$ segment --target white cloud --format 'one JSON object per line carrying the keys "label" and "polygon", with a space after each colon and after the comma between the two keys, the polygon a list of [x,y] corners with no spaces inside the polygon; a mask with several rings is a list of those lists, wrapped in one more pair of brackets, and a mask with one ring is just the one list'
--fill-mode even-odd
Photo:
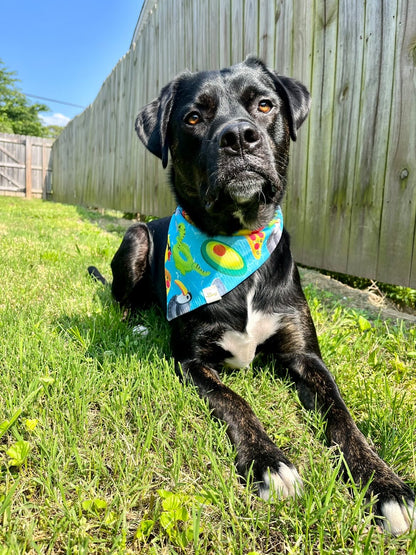
{"label": "white cloud", "polygon": [[50,125],[55,125],[63,127],[65,127],[70,120],[70,118],[64,115],[59,113],[55,113],[55,114],[49,116],[45,116],[41,115],[40,118],[41,119],[43,124],[47,126]]}

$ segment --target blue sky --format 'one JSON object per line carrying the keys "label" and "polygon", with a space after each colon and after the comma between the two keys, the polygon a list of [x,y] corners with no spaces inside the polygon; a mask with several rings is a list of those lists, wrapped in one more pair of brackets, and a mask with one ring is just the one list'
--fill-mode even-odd
{"label": "blue sky", "polygon": [[[0,57],[8,69],[16,72],[19,79],[18,87],[24,93],[75,104],[85,107],[93,101],[104,81],[118,61],[128,51],[143,1],[139,0],[37,0],[0,0]],[[57,123],[61,125],[82,111],[82,108],[30,98],[32,102],[46,103],[51,111],[42,115],[47,117],[46,123]]]}

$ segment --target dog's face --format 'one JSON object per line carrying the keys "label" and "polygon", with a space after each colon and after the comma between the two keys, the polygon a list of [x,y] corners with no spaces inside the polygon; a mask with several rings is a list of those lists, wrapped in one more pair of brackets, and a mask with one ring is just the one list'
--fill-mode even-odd
{"label": "dog's face", "polygon": [[242,63],[219,71],[181,74],[163,89],[159,97],[141,110],[136,121],[137,133],[147,148],[167,165],[169,150],[172,158],[172,184],[177,201],[188,213],[196,225],[209,234],[232,233],[242,228],[257,229],[270,221],[284,193],[290,138],[296,140],[296,131],[309,113],[310,97],[304,86],[292,79],[279,76],[254,57]]}

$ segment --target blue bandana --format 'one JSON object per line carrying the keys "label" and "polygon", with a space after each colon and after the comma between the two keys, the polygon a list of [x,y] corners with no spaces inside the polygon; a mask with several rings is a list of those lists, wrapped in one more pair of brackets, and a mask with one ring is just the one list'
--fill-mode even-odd
{"label": "blue bandana", "polygon": [[242,230],[231,236],[221,235],[212,237],[207,235],[194,226],[187,215],[181,207],[177,208],[170,221],[165,258],[165,275],[167,299],[167,317],[169,321],[180,315],[195,309],[205,304],[217,301],[257,270],[269,257],[279,242],[283,228],[283,216],[279,206],[272,220],[267,226],[255,231]]}

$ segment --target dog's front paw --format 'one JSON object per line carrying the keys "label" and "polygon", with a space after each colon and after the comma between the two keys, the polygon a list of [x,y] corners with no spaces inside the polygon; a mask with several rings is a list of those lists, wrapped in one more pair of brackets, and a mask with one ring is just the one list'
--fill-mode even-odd
{"label": "dog's front paw", "polygon": [[377,503],[378,511],[382,518],[381,522],[385,530],[397,536],[405,533],[416,528],[416,508],[413,496],[407,495],[391,497]]}
{"label": "dog's front paw", "polygon": [[294,466],[280,462],[275,469],[271,468],[267,468],[263,473],[263,479],[257,484],[258,494],[263,500],[278,500],[289,497],[295,497],[301,495],[303,491],[303,485],[301,477]]}
{"label": "dog's front paw", "polygon": [[260,498],[267,500],[275,501],[289,497],[295,497],[301,495],[303,491],[303,485],[301,477],[295,467],[275,445],[271,440],[258,442],[255,448],[249,450],[251,455],[249,459],[251,463],[246,462],[245,467],[244,476],[250,468],[255,488]]}
{"label": "dog's front paw", "polygon": [[389,532],[397,536],[407,532],[407,531],[416,529],[416,509],[413,501],[407,500],[398,501],[396,500],[391,500],[382,504],[380,510],[381,514],[384,518],[383,523],[384,528]]}
{"label": "dog's front paw", "polygon": [[369,490],[377,499],[375,507],[375,513],[384,529],[396,536],[403,534],[412,529],[416,529],[416,517],[415,496],[411,488],[404,483],[391,469],[386,466],[383,473],[376,474],[370,484]]}

